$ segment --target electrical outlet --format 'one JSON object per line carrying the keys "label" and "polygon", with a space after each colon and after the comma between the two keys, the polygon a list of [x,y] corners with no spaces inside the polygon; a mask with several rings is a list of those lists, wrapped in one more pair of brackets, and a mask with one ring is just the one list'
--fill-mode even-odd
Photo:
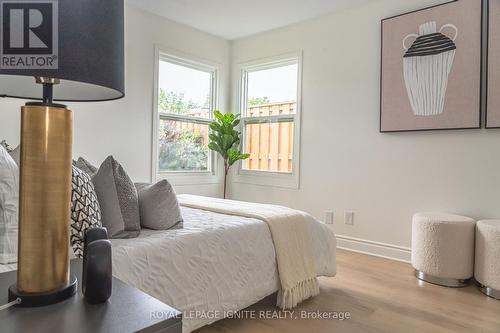
{"label": "electrical outlet", "polygon": [[345,211],[344,214],[344,223],[347,225],[353,225],[354,223],[354,212],[352,211]]}
{"label": "electrical outlet", "polygon": [[325,214],[325,223],[328,224],[334,224],[334,212],[332,211],[326,211]]}

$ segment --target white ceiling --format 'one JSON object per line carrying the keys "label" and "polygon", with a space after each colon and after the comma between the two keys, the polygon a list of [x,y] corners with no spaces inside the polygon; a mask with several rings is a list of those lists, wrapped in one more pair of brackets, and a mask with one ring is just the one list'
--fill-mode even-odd
{"label": "white ceiling", "polygon": [[153,13],[227,39],[235,39],[288,25],[364,3],[371,0],[127,0],[129,3]]}

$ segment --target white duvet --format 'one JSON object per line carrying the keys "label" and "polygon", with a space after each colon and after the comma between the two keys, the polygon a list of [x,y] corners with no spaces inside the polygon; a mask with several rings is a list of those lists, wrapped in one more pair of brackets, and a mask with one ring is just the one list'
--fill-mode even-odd
{"label": "white duvet", "polygon": [[[191,208],[181,207],[184,220],[184,229],[162,231],[142,230],[140,236],[134,239],[112,239],[113,251],[113,274],[123,281],[184,312],[183,325],[183,332],[187,333],[220,319],[226,314],[246,308],[278,290],[279,282],[273,244],[269,228],[265,222],[255,219],[215,213]],[[335,237],[331,229],[321,222],[314,221],[310,223],[316,271],[318,276],[335,276]]]}

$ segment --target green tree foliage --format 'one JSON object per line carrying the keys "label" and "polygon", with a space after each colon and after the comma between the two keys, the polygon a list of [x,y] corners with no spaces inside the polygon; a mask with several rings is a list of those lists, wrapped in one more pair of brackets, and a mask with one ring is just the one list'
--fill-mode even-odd
{"label": "green tree foliage", "polygon": [[186,101],[183,93],[178,94],[172,91],[167,93],[161,88],[158,98],[158,105],[160,110],[164,112],[169,112],[177,114],[185,114],[192,110],[201,107],[194,102],[190,100]]}
{"label": "green tree foliage", "polygon": [[[181,129],[175,126],[176,121],[160,121],[159,146],[159,169],[165,171],[203,171],[208,170],[208,158],[209,150],[205,142],[203,134],[199,128],[189,129]],[[203,106],[199,105],[191,100],[186,100],[184,93],[167,92],[160,88],[158,99],[159,111],[178,114],[185,115],[192,111],[209,110],[210,96],[207,96]]]}
{"label": "green tree foliage", "polygon": [[176,129],[174,121],[163,121],[160,126],[159,149],[159,169],[165,171],[204,171],[208,169],[208,156],[209,150],[204,144],[203,134],[197,129]]}
{"label": "green tree foliage", "polygon": [[224,199],[226,196],[226,191],[227,175],[230,168],[235,162],[249,158],[250,154],[244,154],[239,151],[240,137],[240,133],[236,129],[240,122],[239,115],[231,114],[223,114],[216,110],[214,114],[216,118],[210,125],[211,133],[209,136],[210,140],[208,147],[212,150],[220,154],[224,161]]}
{"label": "green tree foliage", "polygon": [[270,103],[270,99],[266,96],[263,97],[253,98],[248,99],[248,104],[249,106],[262,105],[268,104]]}

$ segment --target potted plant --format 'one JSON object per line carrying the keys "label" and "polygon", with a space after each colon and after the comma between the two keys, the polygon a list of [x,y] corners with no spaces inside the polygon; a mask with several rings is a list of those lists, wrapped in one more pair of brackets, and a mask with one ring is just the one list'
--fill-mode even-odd
{"label": "potted plant", "polygon": [[224,200],[226,196],[227,175],[230,168],[235,162],[249,158],[250,154],[244,154],[239,151],[240,137],[240,132],[236,130],[236,129],[240,122],[239,115],[233,114],[223,114],[219,111],[215,110],[214,113],[216,119],[210,124],[211,134],[209,135],[210,141],[208,148],[220,154],[224,162]]}

